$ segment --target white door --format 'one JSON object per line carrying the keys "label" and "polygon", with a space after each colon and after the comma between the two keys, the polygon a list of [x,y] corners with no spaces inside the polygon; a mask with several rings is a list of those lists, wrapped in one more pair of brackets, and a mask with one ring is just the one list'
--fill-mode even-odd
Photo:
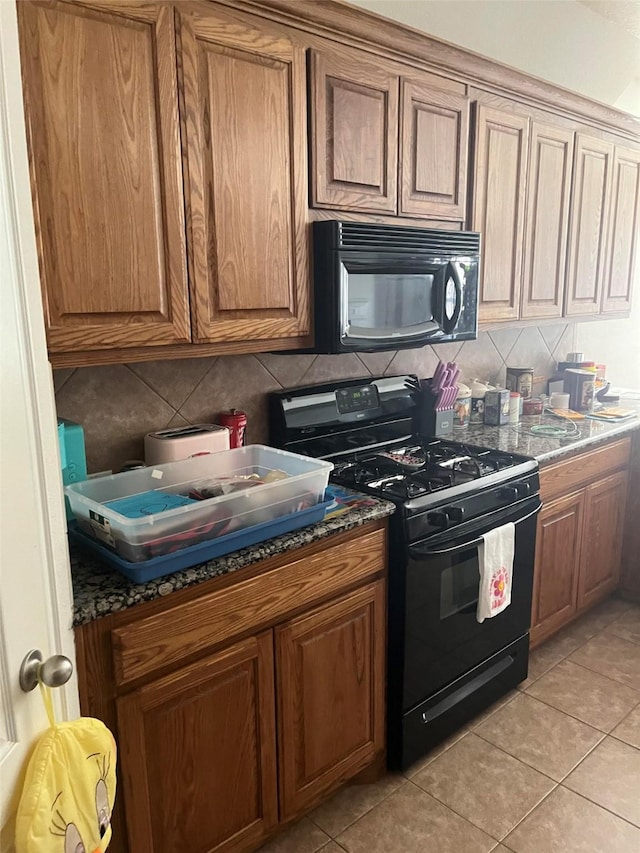
{"label": "white door", "polygon": [[[71,589],[58,456],[55,410],[50,368],[47,359],[27,160],[15,4],[0,0],[0,819],[2,852],[12,850],[13,822],[26,758],[35,739],[48,726],[39,690],[23,694],[17,680],[22,659],[30,649],[40,649],[45,658],[58,652],[67,655],[75,665],[71,612]],[[79,714],[75,675],[66,687],[55,690],[57,714],[71,719]]]}

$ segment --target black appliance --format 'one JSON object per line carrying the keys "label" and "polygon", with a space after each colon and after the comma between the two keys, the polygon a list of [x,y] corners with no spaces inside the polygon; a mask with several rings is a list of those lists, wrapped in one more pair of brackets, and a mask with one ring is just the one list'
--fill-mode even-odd
{"label": "black appliance", "polygon": [[334,221],[321,221],[313,224],[314,244],[315,351],[325,353],[390,350],[434,343],[477,339],[478,270],[480,253],[480,234],[473,232],[431,230],[393,225]]}
{"label": "black appliance", "polygon": [[[392,768],[405,768],[527,676],[529,635],[537,514],[540,509],[538,465],[534,459],[453,441],[419,437],[414,430],[416,407],[407,380],[415,377],[399,376],[374,379],[351,380],[270,394],[270,442],[289,450],[334,461],[333,482],[394,501],[398,508],[390,520],[388,597],[388,760]],[[479,624],[476,618],[479,579],[478,548],[484,533],[507,522],[515,523],[516,535],[511,605],[498,615]]]}

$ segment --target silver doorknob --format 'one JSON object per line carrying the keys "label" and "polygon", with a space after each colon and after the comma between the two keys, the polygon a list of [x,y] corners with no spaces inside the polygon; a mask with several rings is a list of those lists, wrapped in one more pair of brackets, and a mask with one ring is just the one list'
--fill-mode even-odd
{"label": "silver doorknob", "polygon": [[43,662],[41,650],[31,650],[25,657],[20,668],[19,681],[21,689],[25,692],[31,692],[40,682],[50,687],[59,687],[68,682],[73,672],[73,664],[65,655],[53,655]]}

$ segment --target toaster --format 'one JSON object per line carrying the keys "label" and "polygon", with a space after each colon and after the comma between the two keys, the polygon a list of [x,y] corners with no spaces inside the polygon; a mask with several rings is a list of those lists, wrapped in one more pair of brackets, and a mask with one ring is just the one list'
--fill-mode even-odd
{"label": "toaster", "polygon": [[201,454],[213,453],[230,449],[229,431],[227,427],[214,424],[198,424],[183,427],[171,428],[149,433],[144,438],[145,460],[147,465],[154,465],[186,459]]}

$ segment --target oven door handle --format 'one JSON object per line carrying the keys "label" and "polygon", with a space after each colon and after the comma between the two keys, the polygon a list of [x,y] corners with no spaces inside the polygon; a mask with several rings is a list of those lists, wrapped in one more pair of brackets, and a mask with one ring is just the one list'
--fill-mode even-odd
{"label": "oven door handle", "polygon": [[[410,547],[410,554],[415,554],[421,557],[453,553],[481,544],[484,538],[481,536],[448,548],[439,549],[435,548],[414,546]],[[517,519],[514,523],[516,525],[522,523],[538,513],[543,506],[541,501],[536,508],[521,518]]]}

